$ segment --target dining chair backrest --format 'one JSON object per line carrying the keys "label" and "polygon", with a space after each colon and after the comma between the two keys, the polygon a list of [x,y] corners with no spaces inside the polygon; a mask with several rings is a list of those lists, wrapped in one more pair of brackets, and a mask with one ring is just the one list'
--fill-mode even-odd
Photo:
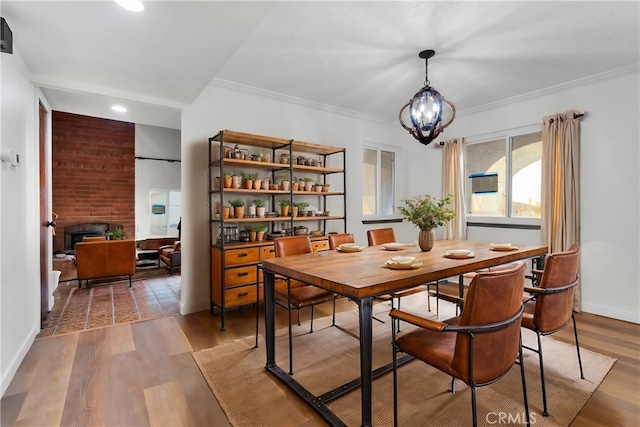
{"label": "dining chair backrest", "polygon": [[380,228],[380,229],[367,230],[367,237],[369,246],[381,245],[387,243],[395,242],[396,241],[394,232],[393,228]]}
{"label": "dining chair backrest", "polygon": [[571,318],[575,288],[577,284],[579,253],[579,246],[574,244],[567,251],[550,254],[545,259],[544,269],[538,286],[543,289],[566,288],[562,291],[555,293],[542,293],[537,295],[534,316],[534,323],[540,332],[545,333],[563,328]]}
{"label": "dining chair backrest", "polygon": [[[521,310],[526,268],[525,263],[521,261],[514,264],[512,269],[495,271],[482,271],[475,276],[470,285],[459,320],[459,326],[484,325],[502,322],[513,317]],[[519,349],[521,314],[519,319],[514,323],[504,328],[488,332],[478,333],[473,336],[473,352],[470,348],[472,338],[466,333],[458,333],[452,365],[453,369],[460,374],[461,378],[466,382],[470,379],[469,364],[469,354],[473,354],[473,376],[476,384],[486,383],[501,377],[509,370],[518,356]]]}
{"label": "dining chair backrest", "polygon": [[277,238],[274,242],[276,257],[281,257],[304,254],[313,253],[311,242],[308,236],[291,236],[287,237],[283,237]]}
{"label": "dining chair backrest", "polygon": [[329,234],[328,237],[329,247],[331,251],[335,249],[342,244],[347,243],[356,243],[353,234],[349,233],[340,233],[338,234]]}

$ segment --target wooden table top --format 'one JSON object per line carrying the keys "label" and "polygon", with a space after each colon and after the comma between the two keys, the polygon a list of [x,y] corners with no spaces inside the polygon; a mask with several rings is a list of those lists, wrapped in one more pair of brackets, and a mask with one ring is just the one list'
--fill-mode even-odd
{"label": "wooden table top", "polygon": [[[505,251],[494,251],[488,242],[442,240],[436,241],[432,250],[424,253],[416,246],[397,251],[384,250],[383,245],[364,248],[361,252],[340,252],[336,250],[264,260],[262,264],[264,269],[279,274],[338,293],[345,296],[358,299],[387,294],[391,292],[473,271],[514,261],[531,258],[547,253],[547,246],[519,246],[517,250]],[[385,261],[395,256],[412,256],[422,263],[421,267],[409,270],[393,270],[385,267]],[[454,259],[445,257],[445,252],[456,249],[466,249],[474,252],[474,258]]]}

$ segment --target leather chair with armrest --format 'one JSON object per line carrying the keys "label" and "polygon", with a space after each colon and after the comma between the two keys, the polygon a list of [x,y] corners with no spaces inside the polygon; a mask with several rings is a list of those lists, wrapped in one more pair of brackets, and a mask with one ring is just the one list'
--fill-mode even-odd
{"label": "leather chair with armrest", "polygon": [[[397,352],[404,352],[430,365],[452,377],[452,393],[454,389],[454,379],[460,379],[470,386],[473,426],[477,426],[476,388],[493,383],[503,377],[517,361],[520,365],[522,387],[527,425],[530,425],[521,339],[521,325],[523,309],[522,298],[526,268],[524,262],[518,262],[510,269],[492,272],[481,272],[476,275],[469,287],[461,315],[444,321],[435,321],[396,310],[390,312],[391,318],[406,321],[419,328],[398,338],[396,332],[392,331],[394,418],[394,424],[397,425]],[[407,364],[404,369],[410,369],[411,364]]]}
{"label": "leather chair with armrest", "polygon": [[[367,237],[369,246],[383,245],[383,244],[396,242],[395,235],[393,228],[382,228],[378,229],[367,230]],[[391,303],[391,309],[394,309],[394,299],[397,299],[397,309],[400,310],[400,304],[401,298],[425,291],[429,291],[431,285],[438,287],[437,284],[428,284],[426,285],[419,285],[414,287],[389,294],[388,297]],[[397,331],[400,332],[400,323],[398,320],[397,325]],[[428,303],[428,310],[430,310],[430,306],[429,297],[427,297]],[[383,296],[377,298],[385,299],[385,297]]]}
{"label": "leather chair with armrest", "polygon": [[[300,309],[311,306],[310,333],[313,333],[313,326],[314,306],[326,302],[333,302],[333,311],[332,326],[335,326],[335,294],[329,291],[291,279],[276,276],[276,280],[286,280],[287,286],[287,292],[276,290],[275,295],[276,303],[287,308],[288,312],[289,358],[289,374],[293,375],[293,348],[291,314],[291,309],[296,307],[298,314],[298,325],[300,325]],[[290,236],[277,238],[274,242],[276,257],[282,257],[313,253],[310,239],[306,236]]]}
{"label": "leather chair with armrest", "polygon": [[174,274],[174,269],[179,269],[181,266],[181,245],[180,241],[174,241],[173,245],[165,245],[158,248],[159,255],[159,259],[164,262],[169,270],[170,274]]}
{"label": "leather chair with armrest", "polygon": [[555,333],[565,328],[571,319],[573,323],[575,340],[581,379],[584,379],[575,318],[573,311],[573,298],[578,279],[579,246],[574,244],[567,251],[550,254],[545,258],[544,267],[541,276],[534,275],[531,280],[539,286],[531,287],[525,287],[525,291],[533,296],[525,302],[522,326],[535,332],[538,340],[538,349],[524,347],[539,354],[539,359],[543,405],[543,416],[548,416],[541,337]]}

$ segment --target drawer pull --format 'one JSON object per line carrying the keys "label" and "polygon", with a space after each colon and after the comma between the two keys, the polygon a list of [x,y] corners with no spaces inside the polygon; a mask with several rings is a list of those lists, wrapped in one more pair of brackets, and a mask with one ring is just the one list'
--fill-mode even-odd
{"label": "drawer pull", "polygon": [[250,273],[246,272],[241,272],[236,275],[239,277],[246,276]]}
{"label": "drawer pull", "polygon": [[248,255],[248,253],[239,253],[237,256],[238,258],[243,257],[247,257]]}
{"label": "drawer pull", "polygon": [[238,297],[243,297],[248,296],[248,292],[242,292],[238,294]]}

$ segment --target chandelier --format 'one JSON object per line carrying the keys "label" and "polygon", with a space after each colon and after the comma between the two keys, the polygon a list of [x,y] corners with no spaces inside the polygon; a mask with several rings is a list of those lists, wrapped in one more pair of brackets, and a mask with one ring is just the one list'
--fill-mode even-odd
{"label": "chandelier", "polygon": [[[420,58],[425,59],[425,80],[424,87],[416,93],[410,101],[401,108],[399,115],[399,119],[400,123],[404,129],[408,130],[410,134],[422,144],[427,145],[435,139],[444,129],[452,123],[455,117],[456,110],[453,104],[445,99],[437,90],[430,86],[428,78],[428,59],[435,55],[435,50],[425,50],[419,53]],[[451,109],[451,117],[446,123],[442,124],[442,114],[443,104],[445,104]],[[410,127],[403,122],[403,113],[408,107],[412,126]]]}

